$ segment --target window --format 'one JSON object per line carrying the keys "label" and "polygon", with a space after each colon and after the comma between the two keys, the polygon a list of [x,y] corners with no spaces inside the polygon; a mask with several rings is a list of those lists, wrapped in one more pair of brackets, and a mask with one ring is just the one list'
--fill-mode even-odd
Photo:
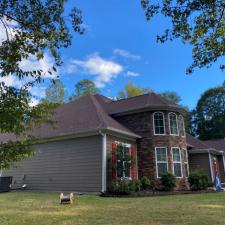
{"label": "window", "polygon": [[178,122],[179,120],[179,131],[181,135],[181,136],[185,136],[185,132],[184,119],[182,115],[180,115],[179,118]]}
{"label": "window", "polygon": [[131,166],[130,146],[125,144],[119,143],[117,146],[116,156],[117,160],[117,177],[121,179],[130,178]]}
{"label": "window", "polygon": [[153,125],[154,123],[154,134],[157,135],[161,135],[165,134],[165,129],[164,118],[164,114],[161,112],[155,112],[153,115],[154,120]]}
{"label": "window", "polygon": [[174,135],[178,135],[178,130],[177,121],[177,117],[175,113],[169,113],[169,120],[170,130],[170,134]]}
{"label": "window", "polygon": [[167,173],[168,169],[167,156],[167,148],[163,147],[156,147],[155,150],[156,163],[157,171],[157,177],[160,178],[163,174]]}
{"label": "window", "polygon": [[188,153],[186,149],[183,149],[183,154],[184,168],[184,173],[185,177],[188,177],[189,176],[189,172],[188,159]]}
{"label": "window", "polygon": [[180,149],[175,147],[176,148],[172,148],[173,160],[173,174],[177,177],[182,177],[182,167],[181,160]]}

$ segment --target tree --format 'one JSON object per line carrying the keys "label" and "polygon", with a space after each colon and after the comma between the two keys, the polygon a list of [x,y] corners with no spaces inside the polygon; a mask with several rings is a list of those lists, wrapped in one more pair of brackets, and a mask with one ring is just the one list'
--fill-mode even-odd
{"label": "tree", "polygon": [[93,94],[92,95],[96,94],[100,92],[98,88],[96,86],[94,82],[88,79],[84,79],[80,81],[76,84],[75,85],[75,92],[71,97],[70,99],[73,100],[89,94]]}
{"label": "tree", "polygon": [[[61,65],[60,48],[65,48],[71,46],[72,37],[66,22],[70,18],[72,26],[75,32],[83,34],[81,11],[74,6],[67,19],[63,8],[67,0],[44,0],[46,1],[30,0],[25,1],[19,0],[5,0],[0,2],[0,21],[1,35],[5,36],[4,40],[0,40],[0,78],[11,76],[19,80],[21,84],[19,87],[7,86],[5,82],[1,81],[0,86],[0,133],[11,133],[17,136],[17,141],[5,143],[0,142],[0,165],[1,169],[11,166],[13,162],[28,157],[31,153],[31,149],[30,145],[32,138],[27,134],[36,126],[45,122],[50,122],[49,117],[53,111],[55,105],[50,103],[42,103],[36,106],[31,105],[32,94],[29,92],[30,88],[38,83],[42,82],[47,73],[51,74],[58,69],[56,67]],[[53,59],[53,66],[47,72],[36,68],[27,69],[21,67],[21,61],[30,59],[39,61],[44,58],[47,53]]]}
{"label": "tree", "polygon": [[160,94],[160,95],[165,98],[177,104],[179,104],[181,102],[181,98],[176,92],[172,91],[166,91]]}
{"label": "tree", "polygon": [[133,97],[145,94],[152,92],[151,89],[147,88],[142,88],[134,85],[134,84],[130,82],[126,84],[125,89],[126,90],[121,90],[118,94],[118,99],[122,99],[126,98]]}
{"label": "tree", "polygon": [[[192,73],[195,68],[209,67],[221,57],[224,57],[225,53],[225,1],[223,0],[176,0],[156,1],[156,4],[149,0],[140,0],[146,16],[147,20],[151,20],[156,14],[160,14],[169,19],[172,26],[165,30],[164,34],[157,36],[157,41],[163,43],[168,40],[171,41],[178,38],[184,43],[188,43],[194,48],[192,49],[193,63],[187,69],[187,73]],[[225,66],[223,63],[220,67],[224,70]]]}
{"label": "tree", "polygon": [[203,93],[203,94],[199,100],[196,108],[193,112],[193,125],[192,125],[195,133],[199,138],[203,140],[216,139],[225,138],[225,88],[221,86],[222,87],[218,87],[210,89]]}
{"label": "tree", "polygon": [[47,89],[46,87],[45,94],[46,94],[45,101],[49,102],[62,104],[65,100],[65,88],[62,82],[58,79],[57,80],[53,80],[49,87]]}

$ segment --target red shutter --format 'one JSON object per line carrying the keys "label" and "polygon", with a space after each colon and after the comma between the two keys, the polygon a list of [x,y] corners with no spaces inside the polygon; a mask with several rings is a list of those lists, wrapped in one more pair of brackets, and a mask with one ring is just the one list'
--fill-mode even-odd
{"label": "red shutter", "polygon": [[131,178],[134,179],[135,179],[135,150],[133,146],[132,145],[130,149],[131,161]]}
{"label": "red shutter", "polygon": [[112,160],[111,158],[112,166],[112,180],[116,180],[117,175],[116,172],[116,151],[117,147],[116,143],[113,142],[112,145]]}

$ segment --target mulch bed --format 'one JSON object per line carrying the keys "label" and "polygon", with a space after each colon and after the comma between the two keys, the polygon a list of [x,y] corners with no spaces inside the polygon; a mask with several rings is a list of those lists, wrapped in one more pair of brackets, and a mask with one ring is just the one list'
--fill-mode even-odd
{"label": "mulch bed", "polygon": [[100,195],[102,197],[150,197],[163,196],[174,195],[189,194],[193,194],[210,193],[215,193],[217,192],[213,190],[209,190],[193,191],[189,190],[185,191],[154,191],[150,190],[148,191],[142,191],[136,192],[129,194],[124,194],[118,195],[120,194],[107,193],[107,192]]}

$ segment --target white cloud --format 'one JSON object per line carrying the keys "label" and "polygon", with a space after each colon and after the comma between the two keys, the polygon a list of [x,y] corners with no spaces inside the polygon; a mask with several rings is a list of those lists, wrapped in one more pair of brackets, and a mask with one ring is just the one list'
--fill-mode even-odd
{"label": "white cloud", "polygon": [[[37,56],[32,55],[26,59],[23,59],[19,64],[20,69],[24,70],[22,71],[27,71],[42,70],[42,78],[46,79],[49,78],[55,79],[58,74],[58,72],[53,71],[52,68],[54,66],[54,62],[53,60],[48,53],[44,53],[44,57],[39,60],[35,57]],[[0,82],[4,82],[6,86],[12,86],[18,88],[20,88],[28,82],[32,81],[34,79],[31,77],[27,77],[23,79],[20,80],[14,75],[11,74],[5,77],[0,77]],[[36,105],[39,101],[38,99],[44,98],[45,94],[45,88],[43,87],[30,87],[29,90],[34,98],[32,98],[32,105]],[[5,18],[3,18],[4,22],[7,24],[8,30],[8,36],[10,40],[13,38],[18,29],[18,23],[11,20],[12,21],[10,21]],[[7,34],[4,26],[1,22],[0,25],[0,46],[7,38]],[[48,71],[52,71],[52,75],[48,73]]]}
{"label": "white cloud", "polygon": [[71,60],[67,70],[68,73],[77,72],[81,72],[95,76],[94,82],[95,82],[97,87],[100,88],[104,87],[106,83],[109,83],[112,79],[117,77],[124,69],[123,66],[111,60],[104,59],[101,57],[96,53],[89,56],[88,56],[86,60]]}
{"label": "white cloud", "polygon": [[113,50],[113,54],[116,55],[120,56],[124,58],[136,60],[140,60],[141,58],[141,56],[133,54],[128,51],[123,49],[117,49],[119,48]]}
{"label": "white cloud", "polygon": [[4,82],[6,86],[21,87],[22,85],[22,83],[19,79],[12,75],[11,75],[4,77],[0,77],[0,82]]}
{"label": "white cloud", "polygon": [[[48,55],[50,54],[45,53],[43,58],[39,60],[37,60],[36,56],[32,55],[29,57],[30,58],[24,59],[20,62],[19,67],[24,71],[42,70],[42,77],[45,78],[56,78],[57,74],[57,72],[54,72],[52,69],[53,65],[54,67],[54,62],[52,58]],[[52,72],[52,75],[47,72],[50,71]]]}
{"label": "white cloud", "polygon": [[32,96],[39,97],[37,98],[41,99],[45,97],[45,91],[46,87],[42,86],[40,87],[30,87],[29,90],[32,95]]}
{"label": "white cloud", "polygon": [[129,71],[127,71],[126,76],[129,77],[136,77],[140,76],[140,74],[135,72]]}

